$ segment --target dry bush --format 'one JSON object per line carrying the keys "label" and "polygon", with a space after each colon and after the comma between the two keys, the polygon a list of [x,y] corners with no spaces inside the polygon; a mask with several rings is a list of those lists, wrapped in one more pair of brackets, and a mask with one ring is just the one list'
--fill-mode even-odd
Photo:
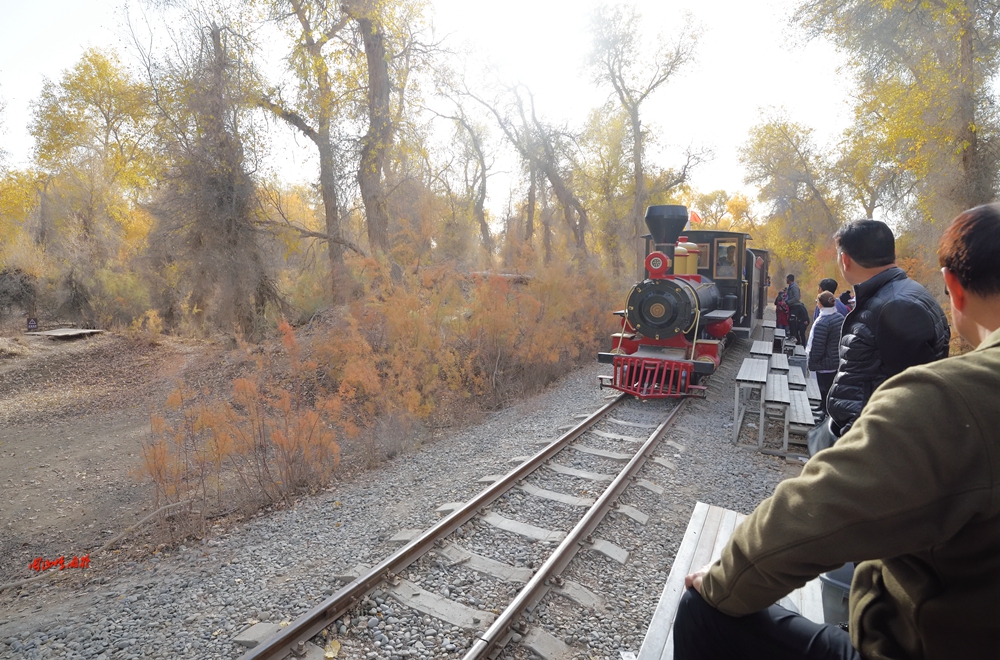
{"label": "dry bush", "polygon": [[471,294],[469,314],[464,320],[460,338],[464,381],[470,383],[486,407],[499,407],[517,398],[541,389],[580,364],[593,360],[611,331],[609,321],[613,304],[610,285],[600,273],[581,273],[568,267],[552,267],[541,271],[525,286],[513,284],[507,279],[495,276],[478,281]]}
{"label": "dry bush", "polygon": [[0,337],[0,359],[11,358],[22,356],[28,354],[28,349],[24,346],[15,338]]}
{"label": "dry bush", "polygon": [[283,349],[278,359],[260,357],[272,351],[245,347],[259,356],[253,375],[235,380],[231,401],[212,401],[179,388],[167,401],[168,414],[153,419],[153,437],[144,450],[145,474],[154,484],[158,505],[189,500],[196,504],[173,520],[178,533],[200,532],[207,516],[237,508],[247,512],[275,503],[286,504],[296,495],[328,485],[340,460],[340,445],[343,441],[349,467],[364,470],[416,447],[423,427],[441,427],[539,390],[578,365],[592,360],[613,329],[613,288],[602,274],[566,266],[541,269],[526,285],[504,277],[468,277],[445,266],[429,267],[395,280],[369,263],[365,296],[323,316],[300,345],[288,323],[281,323]]}
{"label": "dry bush", "polygon": [[127,339],[134,345],[145,344],[151,346],[158,346],[162,338],[163,328],[163,322],[156,310],[147,310],[144,314],[134,319],[130,325],[125,329],[124,333]]}
{"label": "dry bush", "polygon": [[166,401],[172,422],[164,416],[152,416],[152,439],[143,445],[143,474],[154,486],[157,508],[170,503],[192,501],[193,507],[174,517],[171,528],[182,535],[203,532],[208,517],[237,510],[249,512],[274,503],[288,504],[296,495],[328,486],[341,458],[335,430],[343,407],[336,396],[317,396],[308,381],[315,375],[316,364],[301,360],[296,339],[289,325],[282,323],[283,341],[289,366],[288,385],[266,378],[275,371],[267,361],[260,359],[255,377],[235,379],[231,402],[210,400],[178,387]]}

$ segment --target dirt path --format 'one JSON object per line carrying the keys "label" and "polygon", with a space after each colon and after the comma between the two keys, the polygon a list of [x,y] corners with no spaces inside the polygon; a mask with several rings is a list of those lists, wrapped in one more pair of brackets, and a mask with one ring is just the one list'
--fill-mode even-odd
{"label": "dirt path", "polygon": [[22,355],[0,360],[0,481],[4,494],[0,501],[0,584],[33,575],[27,568],[34,557],[70,557],[91,551],[142,517],[149,501],[145,486],[137,484],[142,444],[149,431],[149,413],[160,406],[181,376],[197,385],[223,386],[220,363],[227,363],[227,352],[211,343],[167,340],[156,346],[133,343],[120,336],[108,334],[70,342],[23,336],[16,339]]}

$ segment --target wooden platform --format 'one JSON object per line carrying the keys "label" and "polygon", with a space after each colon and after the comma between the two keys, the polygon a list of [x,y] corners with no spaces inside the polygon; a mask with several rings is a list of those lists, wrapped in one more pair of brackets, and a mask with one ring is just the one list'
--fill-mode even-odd
{"label": "wooden platform", "polygon": [[51,330],[30,332],[25,332],[24,335],[41,336],[56,339],[70,339],[77,338],[94,334],[102,333],[105,331],[101,329],[60,328]]}
{"label": "wooden platform", "polygon": [[[735,529],[745,517],[737,512],[698,502],[695,508],[677,554],[673,562],[667,581],[636,660],[672,660],[674,656],[672,629],[679,601],[685,590],[684,579],[686,575],[719,558]],[[779,602],[783,607],[798,612],[813,621],[823,623],[824,617],[820,582],[818,577]]]}

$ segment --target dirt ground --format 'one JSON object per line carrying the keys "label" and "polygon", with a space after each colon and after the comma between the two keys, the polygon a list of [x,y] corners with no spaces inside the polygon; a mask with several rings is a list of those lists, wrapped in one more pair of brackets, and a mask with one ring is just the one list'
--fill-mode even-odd
{"label": "dirt ground", "polygon": [[108,333],[77,340],[53,340],[36,336],[0,336],[0,485],[0,585],[36,574],[28,568],[35,557],[68,559],[91,551],[148,514],[149,487],[138,482],[142,443],[148,437],[150,413],[159,409],[180,378],[198,389],[224,390],[246,361],[217,343],[164,339],[156,346]]}

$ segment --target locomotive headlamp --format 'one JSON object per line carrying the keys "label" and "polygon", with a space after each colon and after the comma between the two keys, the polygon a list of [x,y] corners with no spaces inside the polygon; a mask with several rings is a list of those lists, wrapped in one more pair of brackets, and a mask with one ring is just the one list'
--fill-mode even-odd
{"label": "locomotive headlamp", "polygon": [[644,264],[652,279],[661,279],[669,272],[671,265],[671,260],[665,253],[658,251],[654,251],[647,256]]}

